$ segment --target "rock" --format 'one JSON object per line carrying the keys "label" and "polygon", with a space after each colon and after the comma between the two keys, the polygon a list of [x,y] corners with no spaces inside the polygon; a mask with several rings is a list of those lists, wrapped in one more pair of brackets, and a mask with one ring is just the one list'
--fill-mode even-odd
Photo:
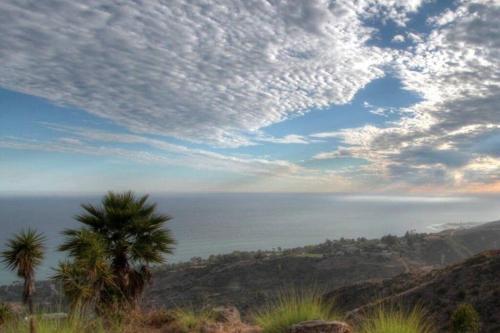
{"label": "rock", "polygon": [[40,315],[40,317],[44,320],[53,320],[57,321],[58,320],[62,320],[68,318],[68,313],[58,312],[56,313],[45,313]]}
{"label": "rock", "polygon": [[256,326],[245,326],[240,329],[240,333],[262,333],[262,329],[260,327]]}
{"label": "rock", "polygon": [[23,303],[15,302],[6,302],[8,303],[3,303],[6,304],[8,306],[15,315],[19,315],[24,312],[24,308],[22,304]]}
{"label": "rock", "polygon": [[242,323],[233,324],[211,323],[205,323],[200,330],[201,333],[260,333],[263,331],[259,327],[247,325]]}
{"label": "rock", "polygon": [[289,329],[287,333],[353,333],[352,327],[347,324],[342,322],[336,321],[332,321],[315,320],[311,321],[307,321],[294,325]]}
{"label": "rock", "polygon": [[206,323],[201,326],[200,331],[202,333],[219,333],[223,332],[223,328],[222,325],[214,323]]}
{"label": "rock", "polygon": [[241,318],[240,313],[236,307],[232,306],[227,306],[229,307],[218,307],[213,309],[212,311],[214,315],[214,318],[216,322],[227,323],[239,323],[241,322]]}
{"label": "rock", "polygon": [[227,306],[225,307],[219,307],[212,309],[213,317],[216,322],[208,322],[203,324],[200,330],[201,333],[261,333],[262,331],[259,327],[248,325],[242,322],[241,323],[241,318],[240,313],[236,307],[232,306]]}

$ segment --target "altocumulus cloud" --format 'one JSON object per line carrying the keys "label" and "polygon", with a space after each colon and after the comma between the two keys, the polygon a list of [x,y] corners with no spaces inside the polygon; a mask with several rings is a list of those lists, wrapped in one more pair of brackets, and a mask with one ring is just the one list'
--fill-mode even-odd
{"label": "altocumulus cloud", "polygon": [[405,88],[418,93],[424,100],[402,111],[402,118],[383,127],[366,126],[329,133],[318,133],[314,136],[320,138],[334,137],[342,139],[343,145],[336,150],[317,154],[316,159],[326,159],[348,156],[363,158],[372,163],[364,167],[374,175],[381,175],[393,184],[397,182],[424,185],[440,185],[450,188],[464,188],[476,184],[491,184],[499,181],[500,167],[500,150],[496,146],[500,138],[500,26],[498,22],[500,15],[500,2],[489,0],[477,1],[461,1],[457,7],[427,21],[433,31],[414,46],[402,52],[395,60],[393,65]]}
{"label": "altocumulus cloud", "polygon": [[[210,145],[235,147],[263,142],[305,144],[336,138],[342,143],[335,150],[317,153],[316,160],[352,157],[370,162],[342,174],[351,179],[366,177],[373,183],[457,186],[500,181],[500,109],[500,8],[498,0],[458,1],[456,7],[428,20],[430,34],[403,32],[410,13],[417,11],[422,1],[377,0],[341,1],[186,0],[116,1],[25,1],[5,0],[0,2],[0,86],[45,98],[58,104],[75,106],[128,128],[134,134],[117,136],[80,129],[62,141],[44,143],[46,150],[71,151],[94,154],[99,142],[118,142],[144,145],[162,150],[160,155],[147,152],[139,155],[140,160],[169,164],[173,155],[178,163],[195,165],[201,160],[214,169],[224,169],[228,164],[239,170],[267,175],[290,174],[305,179],[328,181],[332,175],[282,161],[234,157],[184,147],[145,137],[144,134],[157,134]],[[358,91],[371,81],[382,76],[387,68],[399,77],[405,89],[418,93],[422,102],[402,110],[378,109],[370,111],[382,115],[396,113],[399,118],[380,126],[369,125],[309,136],[289,135],[279,138],[265,135],[262,128],[315,108],[349,102]],[[383,49],[366,42],[377,32],[365,22],[394,21],[402,32],[393,40],[410,44],[406,50]],[[4,146],[35,149],[40,143],[13,139],[3,142]],[[97,152],[135,159],[139,156],[126,150],[116,149]]]}
{"label": "altocumulus cloud", "polygon": [[382,66],[391,60],[391,54],[365,43],[373,31],[362,23],[364,19],[381,15],[404,26],[407,13],[417,9],[421,1],[342,1],[302,0],[280,1],[247,0],[191,1],[180,0],[164,1],[23,1],[5,0],[0,3],[0,60],[0,85],[6,88],[46,98],[56,103],[78,107],[127,127],[134,132],[152,133],[223,146],[236,146],[250,144],[252,135],[259,129],[310,109],[348,102],[358,90],[374,79],[383,75]]}

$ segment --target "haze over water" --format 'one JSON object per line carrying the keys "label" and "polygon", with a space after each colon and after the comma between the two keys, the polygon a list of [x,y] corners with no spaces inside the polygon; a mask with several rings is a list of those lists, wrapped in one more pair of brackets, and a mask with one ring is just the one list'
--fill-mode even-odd
{"label": "haze over water", "polygon": [[[486,222],[500,219],[499,198],[495,196],[467,197],[426,197],[307,194],[157,194],[151,196],[151,200],[157,202],[159,210],[174,217],[169,225],[178,243],[175,254],[168,258],[170,262],[184,261],[196,256],[207,257],[212,254],[228,253],[237,250],[250,250],[294,247],[318,243],[328,239],[360,237],[375,238],[389,233],[401,235],[408,230],[423,232],[436,231],[429,227],[437,224],[470,222]],[[39,278],[50,277],[51,269],[62,257],[55,249],[62,239],[60,233],[66,228],[80,227],[72,217],[81,211],[79,204],[88,202],[99,203],[100,196],[12,197],[0,197],[0,249],[4,246],[6,239],[24,227],[34,227],[45,234],[48,239],[48,255],[39,273]],[[7,283],[14,280],[16,276],[0,270],[0,283]]]}

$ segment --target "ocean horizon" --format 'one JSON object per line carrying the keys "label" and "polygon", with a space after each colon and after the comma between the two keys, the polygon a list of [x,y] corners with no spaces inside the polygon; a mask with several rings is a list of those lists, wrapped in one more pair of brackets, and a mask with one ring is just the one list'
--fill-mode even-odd
{"label": "ocean horizon", "polygon": [[[156,202],[160,212],[168,214],[173,218],[168,224],[178,242],[174,255],[167,257],[169,263],[186,261],[193,257],[205,257],[236,251],[270,250],[274,248],[289,248],[319,243],[329,239],[365,237],[376,238],[388,234],[401,235],[410,230],[421,232],[435,232],[446,227],[499,220],[500,208],[497,196],[434,197],[410,196],[383,196],[294,193],[290,194],[266,193],[205,193],[201,194],[152,194],[149,199]],[[7,196],[0,196],[0,249],[3,249],[8,238],[21,229],[31,227],[43,232],[47,238],[47,255],[42,266],[37,272],[37,279],[47,279],[52,273],[52,269],[64,256],[56,250],[62,239],[61,233],[64,229],[80,227],[73,217],[81,211],[80,204],[85,203],[99,204],[101,196],[93,195],[79,195]],[[0,284],[6,284],[17,280],[16,276],[2,268],[0,272]]]}

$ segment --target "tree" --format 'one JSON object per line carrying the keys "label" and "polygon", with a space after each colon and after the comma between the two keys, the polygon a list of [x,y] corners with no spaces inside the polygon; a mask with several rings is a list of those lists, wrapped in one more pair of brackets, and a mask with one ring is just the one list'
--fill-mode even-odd
{"label": "tree", "polygon": [[399,238],[396,236],[389,234],[387,235],[386,235],[381,238],[381,242],[385,244],[390,247],[393,247],[399,243]]}
{"label": "tree", "polygon": [[73,260],[67,260],[60,263],[53,278],[62,283],[62,287],[73,308],[85,306],[91,306],[98,307],[103,304],[112,302],[113,298],[112,294],[113,290],[117,290],[117,286],[107,257],[105,240],[98,234],[86,229],[82,229],[72,233],[73,241],[70,256]]}
{"label": "tree", "polygon": [[30,317],[30,332],[36,332],[35,325],[33,303],[32,297],[35,291],[35,269],[40,265],[44,258],[45,246],[44,247],[45,238],[43,235],[31,229],[27,229],[22,231],[7,242],[6,250],[2,253],[3,262],[9,270],[16,271],[17,275],[24,279],[24,285],[22,297],[23,303],[28,306]]}
{"label": "tree", "polygon": [[82,303],[87,304],[94,303],[97,309],[113,305],[128,306],[135,306],[146,285],[150,281],[151,275],[149,265],[163,263],[165,259],[164,255],[172,253],[175,242],[169,230],[165,228],[165,223],[169,221],[170,217],[156,212],[156,204],[148,202],[148,196],[136,197],[131,191],[122,193],[110,192],[103,197],[100,207],[89,204],[81,205],[85,213],[75,216],[76,220],[84,225],[78,229],[70,229],[63,232],[66,238],[59,250],[68,252],[70,260],[60,264],[55,276],[56,280],[61,281],[65,292],[73,304]]}

